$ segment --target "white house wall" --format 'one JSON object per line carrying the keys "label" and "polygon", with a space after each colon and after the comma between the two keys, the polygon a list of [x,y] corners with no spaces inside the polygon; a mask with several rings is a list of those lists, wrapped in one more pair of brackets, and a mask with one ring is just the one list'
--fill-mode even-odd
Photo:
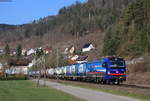
{"label": "white house wall", "polygon": [[28,74],[28,70],[27,66],[23,66],[21,67],[13,67],[9,69],[6,70],[6,73],[9,74],[22,74],[27,75]]}
{"label": "white house wall", "polygon": [[82,52],[87,52],[92,50],[93,49],[94,49],[93,45],[88,46],[90,47],[84,48],[83,47]]}

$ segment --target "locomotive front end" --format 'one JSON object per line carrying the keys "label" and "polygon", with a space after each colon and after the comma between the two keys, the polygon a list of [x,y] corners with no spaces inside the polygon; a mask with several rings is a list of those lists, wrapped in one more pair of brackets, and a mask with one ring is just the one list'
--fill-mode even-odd
{"label": "locomotive front end", "polygon": [[114,57],[113,58],[109,58],[108,68],[107,73],[107,77],[110,83],[111,82],[119,84],[123,82],[124,81],[126,81],[126,65],[124,60],[122,59],[124,58],[120,58]]}

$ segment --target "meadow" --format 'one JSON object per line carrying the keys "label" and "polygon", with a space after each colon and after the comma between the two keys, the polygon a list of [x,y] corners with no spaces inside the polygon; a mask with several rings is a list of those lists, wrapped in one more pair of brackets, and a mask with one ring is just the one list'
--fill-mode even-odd
{"label": "meadow", "polygon": [[75,97],[60,91],[50,88],[41,86],[37,88],[36,86],[37,85],[32,82],[27,80],[11,80],[7,81],[0,81],[0,101],[81,101],[81,100]]}

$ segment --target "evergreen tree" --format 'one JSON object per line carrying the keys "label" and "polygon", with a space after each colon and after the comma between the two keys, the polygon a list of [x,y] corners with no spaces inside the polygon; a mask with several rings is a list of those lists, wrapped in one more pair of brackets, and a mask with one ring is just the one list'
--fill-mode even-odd
{"label": "evergreen tree", "polygon": [[36,57],[38,58],[42,56],[44,54],[43,49],[39,48],[41,49],[37,49],[36,52]]}
{"label": "evergreen tree", "polygon": [[19,44],[16,49],[16,55],[17,57],[21,57],[22,51],[22,46]]}
{"label": "evergreen tree", "polygon": [[10,53],[10,48],[8,44],[6,45],[4,51],[6,56],[7,54],[7,57]]}

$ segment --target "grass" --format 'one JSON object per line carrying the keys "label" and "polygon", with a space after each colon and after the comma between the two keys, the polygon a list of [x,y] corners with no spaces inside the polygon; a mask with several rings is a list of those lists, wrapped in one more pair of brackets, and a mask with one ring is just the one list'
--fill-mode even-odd
{"label": "grass", "polygon": [[109,89],[102,88],[98,88],[93,86],[81,84],[79,84],[71,82],[59,82],[66,85],[68,85],[77,86],[83,88],[92,89],[93,90],[102,91],[108,93],[115,94],[116,95],[125,96],[133,98],[138,99],[145,101],[150,101],[150,95],[143,94],[137,93],[133,93],[126,91],[121,91]]}
{"label": "grass", "polygon": [[0,81],[0,101],[81,101],[81,100],[75,97],[70,95],[54,89],[45,87],[41,87],[37,88],[34,83],[30,82],[32,81],[18,80],[10,80],[8,81]]}

